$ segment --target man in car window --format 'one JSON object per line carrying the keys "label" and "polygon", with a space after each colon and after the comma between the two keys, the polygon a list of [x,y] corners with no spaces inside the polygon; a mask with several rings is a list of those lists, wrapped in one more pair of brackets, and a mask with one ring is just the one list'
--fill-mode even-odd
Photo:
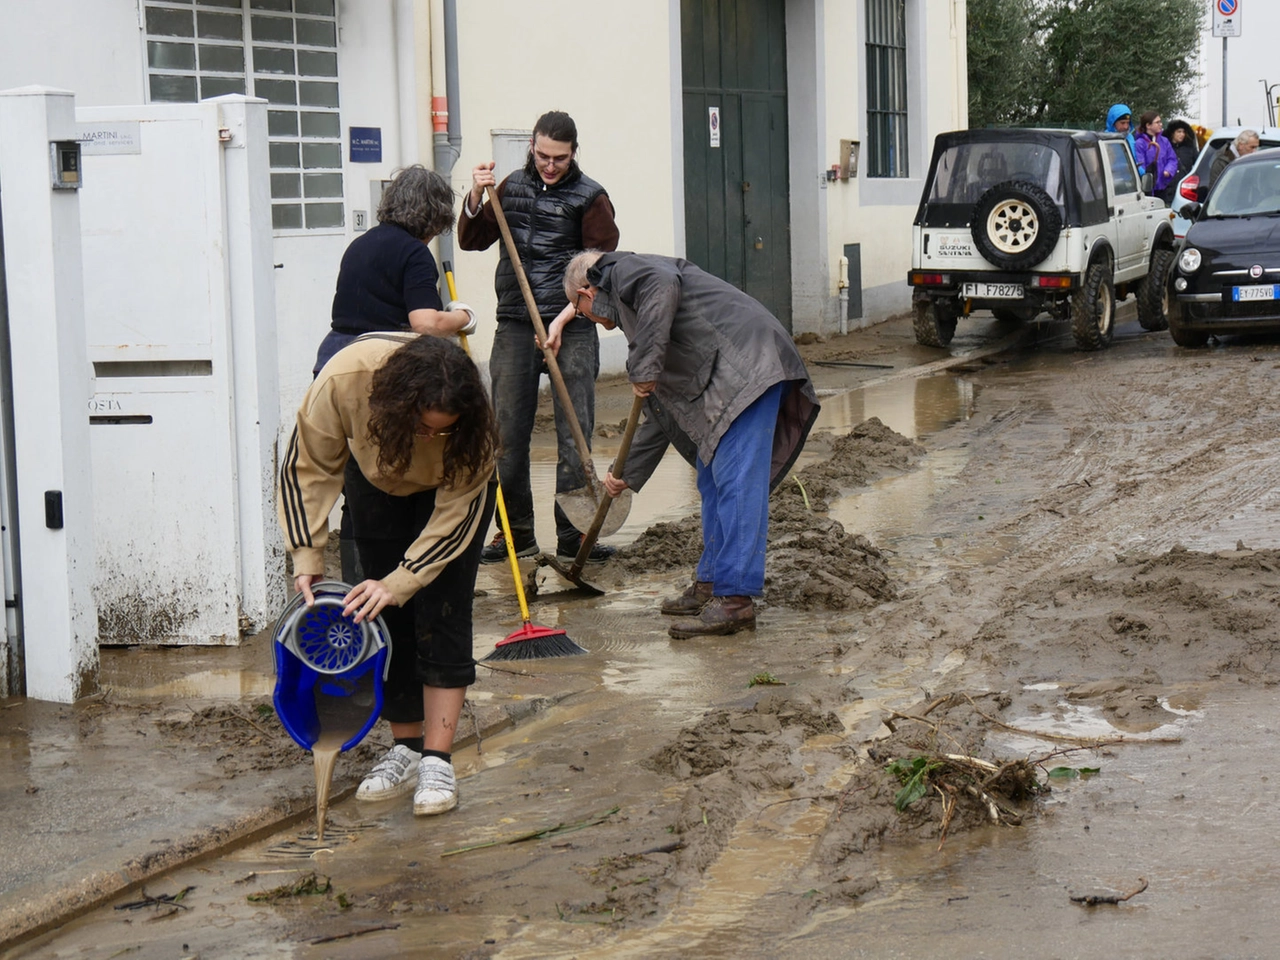
{"label": "man in car window", "polygon": [[1232,161],[1255,151],[1259,148],[1260,142],[1259,134],[1251,129],[1242,130],[1235,139],[1224,146],[1214,158],[1210,171],[1208,185],[1211,187],[1221,173]]}

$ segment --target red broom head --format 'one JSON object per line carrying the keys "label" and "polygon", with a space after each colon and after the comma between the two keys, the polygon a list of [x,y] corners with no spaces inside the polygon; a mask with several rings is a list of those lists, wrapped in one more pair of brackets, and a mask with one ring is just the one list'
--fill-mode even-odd
{"label": "red broom head", "polygon": [[525,660],[581,655],[589,652],[568,638],[566,631],[535,625],[526,620],[522,627],[497,643],[493,652],[481,659],[485,662]]}

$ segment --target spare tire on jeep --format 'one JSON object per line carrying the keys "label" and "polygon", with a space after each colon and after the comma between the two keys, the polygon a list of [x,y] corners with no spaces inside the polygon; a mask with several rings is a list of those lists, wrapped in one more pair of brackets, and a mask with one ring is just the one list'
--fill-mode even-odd
{"label": "spare tire on jeep", "polygon": [[1062,219],[1057,206],[1047,192],[1032,182],[1011,180],[994,185],[980,197],[973,210],[970,232],[981,255],[996,267],[1013,270],[1029,269],[1047,258],[1057,242],[1062,230]]}

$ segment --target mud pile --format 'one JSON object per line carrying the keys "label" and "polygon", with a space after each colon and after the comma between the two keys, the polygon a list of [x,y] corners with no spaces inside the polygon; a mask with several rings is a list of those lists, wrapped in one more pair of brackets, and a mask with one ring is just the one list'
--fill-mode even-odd
{"label": "mud pile", "polygon": [[1276,636],[1276,596],[1280,588],[1280,551],[1247,549],[1242,544],[1235,550],[1206,553],[1176,547],[1162,555],[1119,555],[1112,566],[1040,578],[1005,596],[1000,613],[986,621],[976,635],[986,657],[996,663],[1024,663],[1034,667],[1033,678],[1067,681],[1141,675],[1145,683],[1193,682],[1228,674],[1266,683],[1280,682],[1280,640]]}
{"label": "mud pile", "polygon": [[[872,417],[854,426],[847,435],[832,440],[830,457],[799,470],[797,475],[804,489],[803,493],[792,479],[779,486],[779,493],[808,494],[810,505],[817,509],[825,509],[825,505],[819,507],[815,501],[831,499],[853,487],[864,485],[889,474],[908,470],[926,452],[923,446],[889,428],[878,417]],[[793,492],[786,489],[790,486],[797,486]]]}
{"label": "mud pile", "polygon": [[[892,472],[907,470],[925,449],[884,425],[878,418],[870,418],[830,443],[830,457],[811,465],[781,483],[771,496],[769,542],[766,564],[765,600],[771,604],[804,610],[838,610],[865,609],[894,598],[898,592],[889,575],[886,558],[867,538],[847,532],[842,524],[825,516],[829,501],[847,490]],[[633,543],[620,549],[614,561],[628,572],[658,572],[695,567],[701,553],[701,519],[695,514],[676,522],[654,524]]]}
{"label": "mud pile", "polygon": [[[179,705],[168,710],[155,721],[158,728],[170,737],[191,739],[217,749],[216,761],[221,772],[228,777],[259,771],[269,771],[293,766],[307,761],[307,753],[290,738],[275,715],[270,698],[259,698],[253,701],[223,702],[191,707]],[[374,741],[381,739],[375,734],[341,755],[341,774],[348,777],[368,767],[385,748]]]}
{"label": "mud pile", "polygon": [[591,873],[594,884],[608,891],[606,900],[587,908],[619,918],[648,917],[696,879],[730,846],[741,822],[762,810],[761,796],[794,789],[820,793],[820,776],[807,772],[800,748],[813,735],[840,735],[844,729],[837,716],[814,698],[767,693],[748,709],[711,711],[640,763],[646,768],[680,782],[685,791],[672,820],[648,823],[646,833],[633,839],[640,852],[602,859]]}

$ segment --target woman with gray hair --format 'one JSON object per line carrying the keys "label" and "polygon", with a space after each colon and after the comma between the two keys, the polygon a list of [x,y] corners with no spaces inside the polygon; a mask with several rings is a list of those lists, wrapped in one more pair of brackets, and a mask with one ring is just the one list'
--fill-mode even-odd
{"label": "woman with gray hair", "polygon": [[438,289],[439,272],[427,243],[452,228],[454,195],[448,182],[438,174],[417,164],[398,170],[383,196],[377,212],[378,225],[355,239],[346,250],[341,261],[332,308],[331,330],[320,345],[312,374],[317,374],[332,356],[358,336],[370,332],[407,330],[440,336],[474,332],[475,315],[465,304],[454,302],[444,305]]}
{"label": "woman with gray hair", "polygon": [[[319,346],[313,376],[338,352],[363,334],[393,331],[409,331],[440,336],[474,332],[476,321],[472,309],[461,302],[441,303],[438,267],[427,245],[433,238],[452,229],[454,195],[447,179],[417,163],[396,172],[377,209],[378,225],[355,239],[346,250],[341,261],[332,308],[331,329]],[[364,576],[355,546],[350,518],[344,501],[340,532],[340,551],[343,580],[354,583]]]}

